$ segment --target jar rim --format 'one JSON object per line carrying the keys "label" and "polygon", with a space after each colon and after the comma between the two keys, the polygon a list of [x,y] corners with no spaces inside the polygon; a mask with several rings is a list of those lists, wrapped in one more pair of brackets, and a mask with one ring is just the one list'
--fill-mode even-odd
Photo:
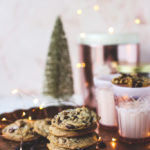
{"label": "jar rim", "polygon": [[129,73],[150,73],[150,64],[145,64],[141,65],[120,65],[117,67],[117,71],[121,73],[126,73],[124,74]]}
{"label": "jar rim", "polygon": [[83,34],[84,36],[80,36],[79,40],[78,41],[79,44],[88,45],[94,46],[99,45],[112,45],[129,44],[137,44],[139,43],[139,39],[137,34],[133,33],[126,33],[118,34],[120,33],[114,34],[98,33],[81,33],[81,35]]}

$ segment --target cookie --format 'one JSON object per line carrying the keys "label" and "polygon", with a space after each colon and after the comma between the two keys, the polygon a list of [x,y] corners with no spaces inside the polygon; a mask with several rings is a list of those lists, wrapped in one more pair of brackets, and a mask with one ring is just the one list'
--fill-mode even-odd
{"label": "cookie", "polygon": [[80,136],[90,133],[94,132],[94,130],[95,130],[97,126],[95,125],[93,125],[93,126],[87,129],[79,130],[75,130],[71,131],[71,130],[66,131],[68,130],[63,130],[53,126],[50,126],[49,131],[49,132],[55,136],[64,137],[69,137]]}
{"label": "cookie", "polygon": [[38,133],[38,134],[43,136],[46,137],[49,135],[49,128],[51,124],[51,118],[45,118],[47,119],[36,120],[34,124],[34,131]]}
{"label": "cookie", "polygon": [[59,113],[52,119],[52,125],[58,128],[65,130],[80,130],[88,128],[92,126],[98,122],[99,118],[95,112],[90,110],[85,107],[80,107],[82,108],[71,109],[65,110]]}
{"label": "cookie", "polygon": [[[62,148],[57,146],[52,143],[48,143],[50,144],[47,144],[48,149],[51,150],[72,150],[67,148]],[[91,146],[85,149],[88,150],[96,150],[96,146],[94,145],[92,146]],[[75,149],[78,150],[86,150],[82,148],[83,149]]]}
{"label": "cookie", "polygon": [[62,148],[75,149],[85,148],[95,144],[97,143],[97,139],[98,137],[96,133],[90,133],[92,134],[83,135],[85,136],[73,137],[67,137],[69,138],[63,137],[57,137],[52,135],[48,136],[48,138],[50,141],[52,143],[57,146]]}
{"label": "cookie", "polygon": [[38,138],[38,135],[34,132],[33,127],[34,121],[30,121],[26,119],[21,119],[19,120],[18,120],[13,123],[6,126],[2,131],[2,137],[9,140],[18,141],[18,142],[21,141],[25,142],[34,140]]}
{"label": "cookie", "polygon": [[62,148],[57,146],[52,143],[48,143],[50,144],[47,144],[48,149],[51,150],[72,150],[67,148]]}

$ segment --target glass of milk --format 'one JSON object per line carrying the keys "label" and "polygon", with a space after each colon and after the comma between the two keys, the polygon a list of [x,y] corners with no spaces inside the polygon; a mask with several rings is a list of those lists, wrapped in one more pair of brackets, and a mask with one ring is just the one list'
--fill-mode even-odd
{"label": "glass of milk", "polygon": [[95,88],[96,86],[95,91],[97,103],[97,108],[99,116],[101,116],[100,123],[102,126],[108,129],[117,129],[117,120],[115,106],[115,102],[113,88],[111,82],[112,78],[116,77],[119,75],[117,74],[108,75],[102,76],[98,78],[94,77]]}
{"label": "glass of milk", "polygon": [[115,94],[115,101],[117,113],[118,128],[118,132],[122,140],[129,142],[138,142],[136,141],[142,142],[146,140],[150,140],[150,87],[135,88],[127,87],[123,87],[115,85],[113,85],[113,87]]}

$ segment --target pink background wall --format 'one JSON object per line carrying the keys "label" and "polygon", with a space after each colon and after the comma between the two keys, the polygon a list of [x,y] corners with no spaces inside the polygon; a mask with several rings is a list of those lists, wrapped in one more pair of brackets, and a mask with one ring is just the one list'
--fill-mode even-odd
{"label": "pink background wall", "polygon": [[[64,24],[65,29],[69,44],[72,61],[73,70],[75,79],[75,90],[79,93],[80,89],[78,86],[79,81],[78,70],[75,65],[78,63],[78,53],[77,40],[81,32],[102,32],[107,33],[110,26],[114,28],[114,33],[127,32],[135,32],[139,34],[141,45],[141,62],[150,62],[150,41],[150,10],[149,8],[150,4],[150,0],[0,0],[0,94],[8,94],[11,90],[15,88],[19,88],[29,92],[40,92],[42,88],[44,66],[47,53],[47,49],[50,41],[50,35],[52,31],[55,19],[58,14],[61,14]],[[133,21],[137,18],[141,19],[141,23],[142,24],[138,25]],[[93,6],[98,4],[100,8],[99,11],[94,11]],[[81,15],[77,15],[77,10],[79,9],[83,10]]]}

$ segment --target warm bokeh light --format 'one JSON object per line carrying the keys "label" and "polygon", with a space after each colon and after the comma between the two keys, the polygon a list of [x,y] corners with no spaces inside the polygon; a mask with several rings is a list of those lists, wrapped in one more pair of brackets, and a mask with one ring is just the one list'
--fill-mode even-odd
{"label": "warm bokeh light", "polygon": [[23,118],[26,114],[24,111],[22,114],[22,116]]}
{"label": "warm bokeh light", "polygon": [[141,20],[137,18],[137,19],[134,20],[135,24],[141,24]]}
{"label": "warm bokeh light", "polygon": [[99,137],[98,140],[98,142],[102,141],[102,137]]}
{"label": "warm bokeh light", "polygon": [[80,9],[78,9],[77,12],[78,15],[81,15],[82,14],[82,10]]}
{"label": "warm bokeh light", "polygon": [[86,65],[83,61],[83,63],[81,63],[81,65],[84,69]]}
{"label": "warm bokeh light", "polygon": [[77,68],[81,68],[81,63],[77,63],[76,66]]}
{"label": "warm bokeh light", "polygon": [[32,109],[32,112],[35,112],[35,109]]}
{"label": "warm bokeh light", "polygon": [[93,8],[95,11],[99,11],[100,8],[99,5],[94,5]]}
{"label": "warm bokeh light", "polygon": [[114,60],[111,64],[111,65],[113,68],[117,68],[118,67],[118,63],[115,61]]}
{"label": "warm bokeh light", "polygon": [[86,34],[84,33],[80,33],[80,38],[85,38],[86,36]]}
{"label": "warm bokeh light", "polygon": [[87,82],[85,82],[85,86],[88,87],[89,85],[89,83]]}
{"label": "warm bokeh light", "polygon": [[0,120],[2,121],[7,121],[7,119],[5,117]]}
{"label": "warm bokeh light", "polygon": [[11,92],[11,94],[16,94],[20,91],[17,89],[13,89]]}
{"label": "warm bokeh light", "polygon": [[76,66],[78,68],[85,68],[86,64],[83,62],[81,63],[77,63]]}
{"label": "warm bokeh light", "polygon": [[116,142],[111,142],[111,146],[112,148],[116,148],[116,144],[117,146]]}
{"label": "warm bokeh light", "polygon": [[35,98],[33,101],[34,104],[38,104],[39,100],[40,99]]}
{"label": "warm bokeh light", "polygon": [[150,149],[150,144],[146,147],[149,149]]}
{"label": "warm bokeh light", "polygon": [[115,142],[118,140],[116,138],[112,138],[112,141]]}
{"label": "warm bokeh light", "polygon": [[41,111],[43,109],[43,105],[40,105],[39,108]]}
{"label": "warm bokeh light", "polygon": [[32,120],[32,117],[30,116],[29,115],[28,120]]}
{"label": "warm bokeh light", "polygon": [[114,33],[114,28],[113,27],[109,27],[108,30],[109,33],[112,34]]}

